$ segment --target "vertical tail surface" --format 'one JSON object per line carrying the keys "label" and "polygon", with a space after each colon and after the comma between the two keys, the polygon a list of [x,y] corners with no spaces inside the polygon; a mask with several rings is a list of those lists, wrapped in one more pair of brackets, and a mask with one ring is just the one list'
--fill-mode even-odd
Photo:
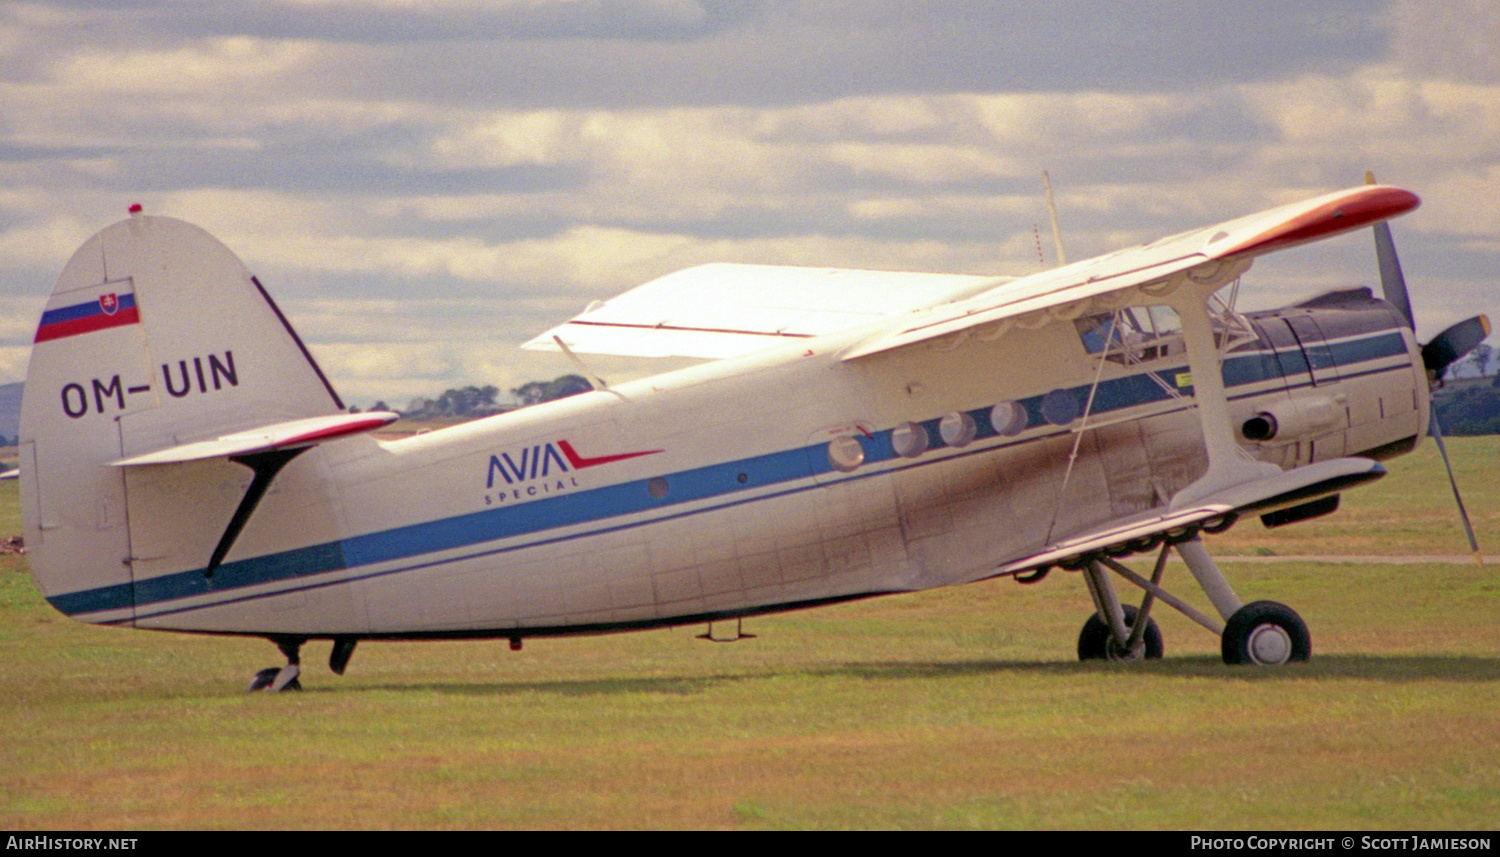
{"label": "vertical tail surface", "polygon": [[[135,215],[100,232],[81,247],[66,265],[38,326],[22,403],[20,438],[23,512],[31,569],[44,595],[59,609],[78,618],[101,622],[131,622],[140,560],[152,560],[149,534],[163,490],[195,490],[191,483],[175,489],[154,485],[149,469],[112,466],[121,459],[273,422],[334,414],[344,410],[341,401],[269,296],[229,250],[201,229],[173,219]],[[249,480],[239,467],[221,462],[217,482]],[[149,508],[141,508],[143,494],[156,495]],[[221,493],[236,497],[239,486],[224,486]]]}

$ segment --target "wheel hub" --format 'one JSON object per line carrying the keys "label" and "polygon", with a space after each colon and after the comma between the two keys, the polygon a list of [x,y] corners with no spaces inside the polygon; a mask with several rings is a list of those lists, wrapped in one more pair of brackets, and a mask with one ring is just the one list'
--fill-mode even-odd
{"label": "wheel hub", "polygon": [[1291,638],[1287,631],[1278,625],[1268,623],[1257,626],[1250,634],[1248,649],[1250,656],[1255,663],[1265,665],[1278,665],[1287,663],[1291,657],[1293,646]]}
{"label": "wheel hub", "polygon": [[1108,657],[1110,661],[1127,662],[1145,659],[1145,642],[1138,643],[1133,648],[1111,639],[1108,648]]}

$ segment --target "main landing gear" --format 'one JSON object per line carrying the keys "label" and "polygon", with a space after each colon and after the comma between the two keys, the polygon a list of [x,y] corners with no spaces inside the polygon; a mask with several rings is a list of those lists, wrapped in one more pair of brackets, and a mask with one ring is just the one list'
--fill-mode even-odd
{"label": "main landing gear", "polygon": [[[276,636],[270,638],[287,658],[286,666],[263,669],[256,674],[248,688],[248,692],[302,690],[299,679],[300,671],[300,650],[307,638],[283,636]],[[357,643],[357,637],[335,637],[328,666],[336,674],[343,675]]]}
{"label": "main landing gear", "polygon": [[[1196,535],[1184,541],[1163,544],[1149,581],[1108,555],[1090,556],[1081,569],[1096,609],[1079,634],[1078,651],[1080,660],[1146,660],[1160,658],[1164,648],[1159,630],[1149,614],[1154,601],[1160,600],[1221,637],[1221,655],[1226,664],[1278,665],[1309,660],[1312,642],[1306,626],[1296,612],[1277,602],[1264,601],[1242,604]],[[1175,548],[1224,621],[1217,621],[1195,609],[1159,586],[1169,553]],[[1140,608],[1121,604],[1113,586],[1110,570],[1145,591]]]}

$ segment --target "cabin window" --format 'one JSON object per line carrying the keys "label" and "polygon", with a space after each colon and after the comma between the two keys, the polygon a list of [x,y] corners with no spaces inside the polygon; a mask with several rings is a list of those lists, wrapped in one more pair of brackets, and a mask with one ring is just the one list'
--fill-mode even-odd
{"label": "cabin window", "polygon": [[992,427],[997,434],[1004,437],[1016,436],[1028,427],[1029,417],[1025,408],[1020,403],[1013,401],[1005,401],[995,405],[990,412],[990,419]]}
{"label": "cabin window", "polygon": [[841,436],[831,441],[828,446],[827,451],[828,460],[835,469],[842,472],[851,472],[857,469],[864,461],[864,450],[858,440],[850,436]]}
{"label": "cabin window", "polygon": [[1044,396],[1041,403],[1041,411],[1043,416],[1049,423],[1060,426],[1069,424],[1083,414],[1083,406],[1076,391],[1064,388],[1059,388],[1051,391]]}
{"label": "cabin window", "polygon": [[1151,361],[1184,351],[1180,320],[1175,311],[1163,305],[1144,307],[1128,307],[1112,312],[1082,317],[1075,320],[1076,329],[1087,352],[1120,364],[1130,364]]}
{"label": "cabin window", "polygon": [[939,433],[944,443],[948,446],[958,448],[964,447],[974,440],[977,434],[977,424],[973,417],[966,413],[960,412],[953,412],[942,416],[939,425]]}
{"label": "cabin window", "polygon": [[924,427],[912,422],[904,422],[894,427],[891,434],[891,441],[893,449],[898,455],[908,458],[914,458],[920,456],[929,447],[929,438]]}

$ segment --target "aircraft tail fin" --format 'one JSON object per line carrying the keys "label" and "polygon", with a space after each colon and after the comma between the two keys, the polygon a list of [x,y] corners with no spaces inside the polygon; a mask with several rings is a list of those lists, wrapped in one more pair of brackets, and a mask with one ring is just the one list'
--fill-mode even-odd
{"label": "aircraft tail fin", "polygon": [[[203,230],[175,219],[135,215],[91,237],[66,265],[38,326],[23,397],[20,432],[23,513],[30,564],[44,596],[69,615],[101,622],[130,621],[143,531],[162,526],[159,522],[134,520],[139,503],[129,479],[146,468],[114,466],[124,461],[263,426],[340,414],[345,406],[274,302],[236,256]],[[243,468],[224,464],[231,469],[153,490],[192,493]]]}

